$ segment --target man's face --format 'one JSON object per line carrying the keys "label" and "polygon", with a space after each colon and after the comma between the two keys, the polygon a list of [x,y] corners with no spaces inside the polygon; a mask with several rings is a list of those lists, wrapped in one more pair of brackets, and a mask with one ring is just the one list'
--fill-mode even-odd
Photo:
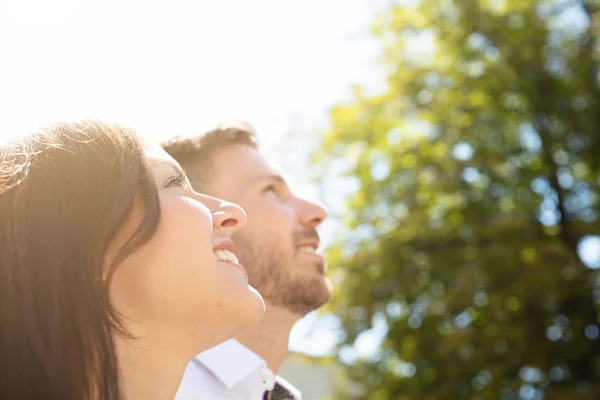
{"label": "man's face", "polygon": [[295,313],[303,315],[327,302],[331,294],[331,283],[325,274],[326,266],[324,259],[317,251],[319,239],[316,229],[327,216],[326,211],[320,206],[295,196],[280,173],[266,161],[256,149],[245,145],[234,145],[219,150],[212,156],[210,176],[206,184],[198,188],[202,192],[238,204],[244,208],[248,217],[248,224],[232,237],[237,245],[237,255],[249,274],[249,283],[257,289],[268,303],[284,307]]}

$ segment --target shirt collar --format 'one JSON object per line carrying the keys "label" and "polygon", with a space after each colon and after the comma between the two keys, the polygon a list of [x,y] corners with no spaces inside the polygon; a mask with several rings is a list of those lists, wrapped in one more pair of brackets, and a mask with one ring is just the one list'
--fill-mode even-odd
{"label": "shirt collar", "polygon": [[253,372],[262,368],[266,368],[266,362],[255,353],[234,339],[231,339],[201,353],[194,358],[203,365],[219,380],[229,389],[232,388]]}

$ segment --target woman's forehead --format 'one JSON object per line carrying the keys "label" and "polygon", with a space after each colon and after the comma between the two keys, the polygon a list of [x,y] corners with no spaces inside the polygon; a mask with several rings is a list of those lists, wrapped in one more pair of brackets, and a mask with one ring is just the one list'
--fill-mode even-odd
{"label": "woman's forehead", "polygon": [[144,147],[144,152],[150,163],[155,165],[160,163],[164,163],[164,162],[172,164],[179,166],[178,162],[172,157],[163,149],[159,145],[153,144],[146,144]]}

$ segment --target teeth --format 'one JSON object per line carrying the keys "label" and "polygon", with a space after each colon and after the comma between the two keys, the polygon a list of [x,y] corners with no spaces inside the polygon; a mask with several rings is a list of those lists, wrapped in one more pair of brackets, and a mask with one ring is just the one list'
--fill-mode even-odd
{"label": "teeth", "polygon": [[235,263],[239,263],[239,261],[235,254],[230,251],[226,250],[225,251],[225,252],[227,256],[227,261]]}
{"label": "teeth", "polygon": [[214,251],[215,258],[220,261],[224,262],[228,262],[239,263],[239,261],[235,254],[228,250],[223,249],[219,249],[219,250]]}
{"label": "teeth", "polygon": [[299,250],[304,252],[311,253],[316,253],[316,249],[311,246],[303,246],[299,248]]}

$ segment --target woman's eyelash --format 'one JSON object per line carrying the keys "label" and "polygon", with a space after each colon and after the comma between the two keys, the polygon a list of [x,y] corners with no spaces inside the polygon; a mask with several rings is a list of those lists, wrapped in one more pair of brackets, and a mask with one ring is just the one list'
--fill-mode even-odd
{"label": "woman's eyelash", "polygon": [[179,171],[178,175],[170,177],[165,183],[164,185],[166,188],[176,186],[185,186],[187,179],[185,173]]}

